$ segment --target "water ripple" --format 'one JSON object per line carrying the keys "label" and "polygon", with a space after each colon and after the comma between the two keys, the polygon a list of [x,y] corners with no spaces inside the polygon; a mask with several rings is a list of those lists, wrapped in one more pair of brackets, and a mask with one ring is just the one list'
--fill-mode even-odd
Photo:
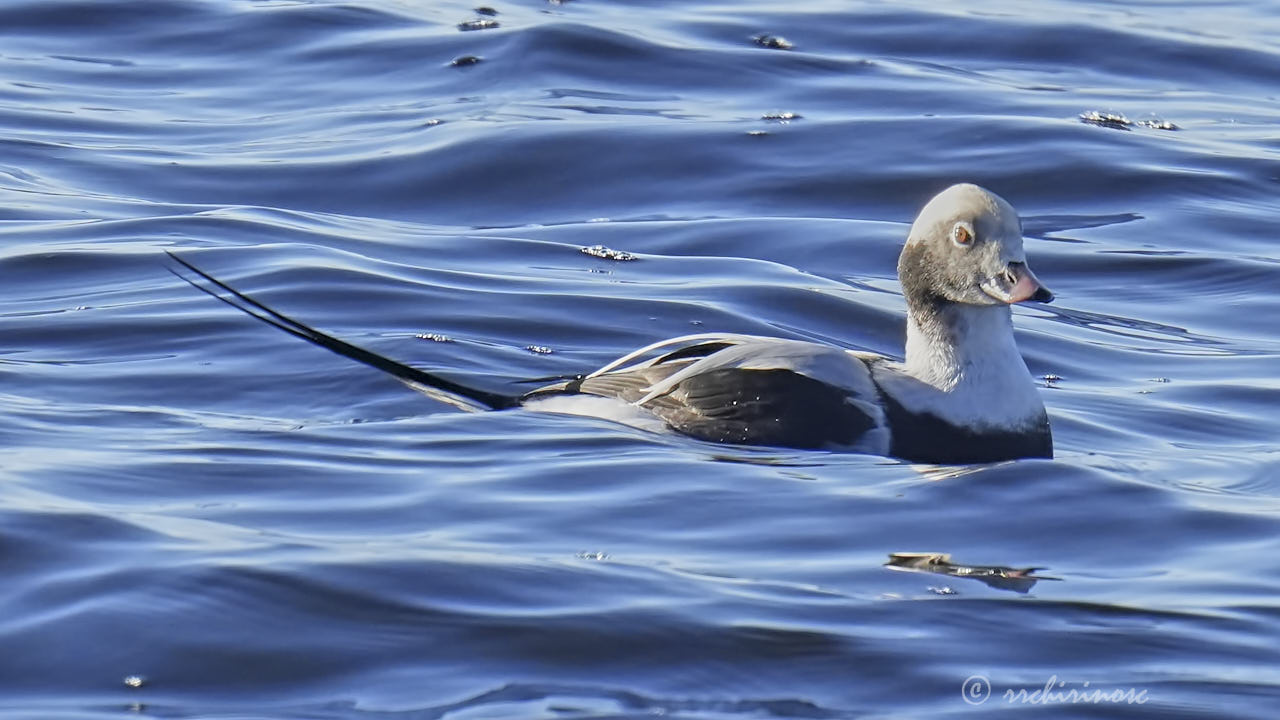
{"label": "water ripple", "polygon": [[[960,714],[964,678],[988,673],[996,709],[1002,689],[1042,687],[1050,678],[1148,690],[1150,704],[1106,709],[1135,717],[1270,717],[1276,687],[1277,423],[1276,96],[1280,17],[1269,3],[1045,4],[823,3],[796,9],[761,0],[640,3],[456,3],[159,0],[139,5],[47,0],[0,6],[0,294],[1,566],[1,716],[236,715],[272,717],[827,717]],[[715,446],[590,419],[520,411],[466,415],[226,310],[166,272],[164,250],[176,250],[285,312],[375,351],[491,389],[524,388],[523,379],[577,374],[656,339],[709,330],[784,335],[900,356],[904,322],[895,261],[915,210],[938,189],[958,180],[988,184],[1022,211],[1029,260],[1059,298],[1049,307],[1015,309],[1018,340],[1048,406],[1058,458],[959,468],[917,467],[878,457]],[[904,552],[946,556],[959,568],[1047,569],[1024,594],[962,574],[891,572],[884,558]],[[1087,113],[1176,124],[1178,132],[1081,123]],[[480,16],[499,24],[473,33],[458,25]]]}

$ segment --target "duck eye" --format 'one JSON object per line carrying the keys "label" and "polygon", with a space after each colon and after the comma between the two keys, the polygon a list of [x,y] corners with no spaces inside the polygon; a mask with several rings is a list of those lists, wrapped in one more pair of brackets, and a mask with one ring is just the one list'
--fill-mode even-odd
{"label": "duck eye", "polygon": [[962,247],[968,246],[973,242],[974,234],[970,226],[964,222],[959,222],[954,225],[952,232],[952,239],[955,244]]}

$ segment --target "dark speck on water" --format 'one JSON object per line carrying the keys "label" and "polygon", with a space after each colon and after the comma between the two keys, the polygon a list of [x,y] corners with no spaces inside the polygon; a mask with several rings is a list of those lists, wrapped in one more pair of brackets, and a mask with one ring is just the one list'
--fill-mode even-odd
{"label": "dark speck on water", "polygon": [[595,245],[581,248],[579,252],[599,258],[617,261],[635,261],[637,258],[634,254],[624,251],[608,248],[602,245]]}
{"label": "dark speck on water", "polygon": [[1133,121],[1121,114],[1109,112],[1089,111],[1078,116],[1082,122],[1120,130],[1129,130],[1136,126],[1152,129],[1172,131],[1179,129],[1174,123],[1157,119],[1148,119]]}
{"label": "dark speck on water", "polygon": [[793,49],[793,44],[785,38],[769,34],[760,34],[752,37],[752,40],[759,46],[771,49],[788,50]]}
{"label": "dark speck on water", "polygon": [[1121,130],[1129,130],[1133,123],[1123,115],[1115,113],[1094,111],[1088,111],[1079,116],[1082,122]]}
{"label": "dark speck on water", "polygon": [[483,18],[461,22],[457,25],[458,29],[462,31],[473,31],[489,29],[494,29],[500,27],[500,22],[491,19]]}
{"label": "dark speck on water", "polygon": [[[311,0],[256,2],[13,0],[0,4],[0,375],[0,720],[53,717],[558,719],[585,717],[764,718],[1102,717],[1273,720],[1280,696],[1280,255],[1278,248],[1280,4],[1263,0],[1120,3],[1109,0],[782,3],[741,0],[642,2]],[[965,180],[991,188],[1020,211],[1028,263],[1057,297],[1052,305],[1014,307],[1015,339],[1049,414],[1055,457],[985,465],[923,466],[841,452],[718,445],[592,417],[523,410],[469,413],[247,318],[167,273],[169,250],[315,329],[450,380],[508,396],[584,375],[629,351],[675,336],[721,332],[779,336],[901,357],[906,329],[895,264],[915,213],[937,190]],[[1066,690],[1145,691],[1144,702],[1010,702],[1053,681]]]}

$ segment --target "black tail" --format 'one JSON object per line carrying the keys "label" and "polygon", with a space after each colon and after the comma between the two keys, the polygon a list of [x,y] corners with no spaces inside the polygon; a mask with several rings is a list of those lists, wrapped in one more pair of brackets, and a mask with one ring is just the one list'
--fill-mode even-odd
{"label": "black tail", "polygon": [[170,272],[199,290],[263,322],[332,352],[383,371],[414,387],[445,401],[457,404],[456,398],[443,398],[431,391],[439,391],[461,398],[489,409],[503,409],[518,406],[521,398],[474,389],[390,359],[333,337],[286,316],[219,280],[173,253],[166,251],[170,258],[212,285],[208,287],[172,268]]}

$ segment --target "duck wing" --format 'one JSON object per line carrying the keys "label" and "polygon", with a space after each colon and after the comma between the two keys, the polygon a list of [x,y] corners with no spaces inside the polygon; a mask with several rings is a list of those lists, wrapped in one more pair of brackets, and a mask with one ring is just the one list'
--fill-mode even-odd
{"label": "duck wing", "polygon": [[[619,399],[650,411],[679,433],[715,442],[798,448],[838,447],[876,452],[887,446],[888,436],[878,394],[863,357],[840,349],[808,342],[738,335],[699,335],[673,339],[635,352],[589,375],[533,391],[526,400],[553,394],[586,394]],[[625,364],[661,348],[666,352],[651,361]]]}

